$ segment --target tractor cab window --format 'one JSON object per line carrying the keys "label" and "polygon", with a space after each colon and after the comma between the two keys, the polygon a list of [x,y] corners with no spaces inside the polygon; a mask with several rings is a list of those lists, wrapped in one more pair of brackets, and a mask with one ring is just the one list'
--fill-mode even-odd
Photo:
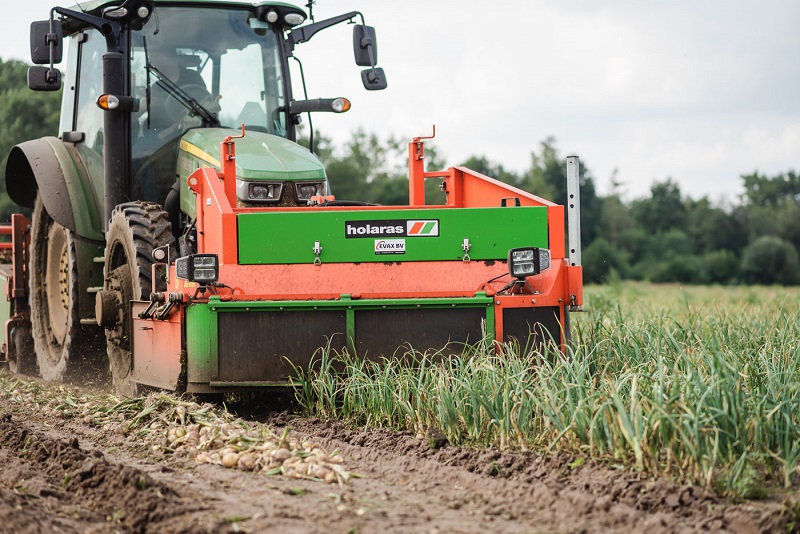
{"label": "tractor cab window", "polygon": [[74,86],[70,86],[70,90],[74,90],[75,94],[74,121],[74,130],[83,134],[83,141],[75,145],[89,171],[90,176],[101,178],[103,174],[103,143],[104,111],[96,105],[97,98],[102,94],[102,57],[106,50],[105,39],[95,30],[87,30],[72,38],[78,43],[77,74]]}
{"label": "tractor cab window", "polygon": [[139,100],[139,112],[132,114],[131,131],[133,174],[133,197],[162,203],[175,180],[179,139],[189,129],[207,127],[239,128],[243,123],[248,129],[282,136],[286,135],[285,115],[282,111],[285,101],[279,47],[276,33],[265,23],[256,19],[248,9],[231,9],[158,7],[146,26],[131,35],[131,94]]}

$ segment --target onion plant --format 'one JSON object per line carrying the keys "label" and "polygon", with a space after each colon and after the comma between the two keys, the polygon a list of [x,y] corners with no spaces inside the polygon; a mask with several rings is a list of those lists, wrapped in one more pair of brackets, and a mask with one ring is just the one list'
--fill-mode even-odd
{"label": "onion plant", "polygon": [[323,349],[309,368],[302,371],[296,397],[309,413],[371,427],[380,426],[424,434],[434,429],[454,445],[545,451],[556,450],[629,464],[642,472],[706,484],[743,497],[757,493],[762,484],[779,480],[785,487],[798,486],[800,475],[800,291],[777,288],[681,288],[673,286],[626,285],[588,289],[588,311],[574,320],[574,345],[564,353],[550,346],[526,352],[511,344],[496,346],[485,340],[455,356],[419,352],[408,346],[401,357],[375,361]]}

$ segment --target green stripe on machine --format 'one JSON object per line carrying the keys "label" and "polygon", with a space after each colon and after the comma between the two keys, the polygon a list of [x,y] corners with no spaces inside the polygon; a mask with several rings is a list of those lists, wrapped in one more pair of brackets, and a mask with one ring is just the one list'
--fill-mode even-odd
{"label": "green stripe on machine", "polygon": [[548,247],[547,207],[507,207],[503,208],[438,208],[406,210],[395,209],[338,211],[331,208],[310,208],[306,211],[268,211],[256,213],[238,214],[239,264],[283,264],[314,263],[316,243],[323,248],[319,259],[326,263],[459,260],[463,258],[466,239],[469,245],[469,255],[472,260],[501,260],[506,258],[509,249],[519,247]]}

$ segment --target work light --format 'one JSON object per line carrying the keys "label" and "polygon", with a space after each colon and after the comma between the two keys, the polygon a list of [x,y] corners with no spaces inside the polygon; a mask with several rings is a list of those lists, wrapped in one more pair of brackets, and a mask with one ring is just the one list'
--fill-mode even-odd
{"label": "work light", "polygon": [[511,276],[520,279],[538,274],[543,270],[549,268],[551,264],[550,250],[546,249],[534,247],[509,249],[508,260],[509,272]]}
{"label": "work light", "polygon": [[314,196],[324,196],[325,192],[325,187],[323,182],[301,182],[295,184],[296,187],[297,197],[299,201],[308,201]]}
{"label": "work light", "polygon": [[203,285],[217,281],[219,274],[219,267],[218,256],[215,254],[195,254],[176,259],[175,263],[176,267],[176,277]]}
{"label": "work light", "polygon": [[252,182],[236,179],[237,198],[241,201],[246,202],[269,203],[276,203],[280,200],[282,189],[282,183],[264,182],[260,181]]}

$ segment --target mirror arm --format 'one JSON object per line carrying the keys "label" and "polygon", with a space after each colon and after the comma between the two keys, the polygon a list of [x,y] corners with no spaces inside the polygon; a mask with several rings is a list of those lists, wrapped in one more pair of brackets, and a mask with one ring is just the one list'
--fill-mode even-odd
{"label": "mirror arm", "polygon": [[59,36],[55,33],[54,24],[54,8],[51,12],[49,23],[49,32],[46,37],[46,43],[48,44],[50,59],[50,69],[47,75],[48,81],[53,81],[56,76],[54,71],[55,59],[55,52],[57,43]]}
{"label": "mirror arm", "polygon": [[338,113],[333,109],[333,105],[336,100],[341,100],[341,98],[317,98],[319,99],[305,100],[296,100],[291,102],[289,108],[290,114],[295,115],[303,113],[316,112],[331,112]]}
{"label": "mirror arm", "polygon": [[348,13],[334,17],[315,23],[297,28],[290,32],[287,39],[288,48],[290,53],[294,50],[294,45],[308,41],[318,32],[345,21],[349,21],[357,16],[361,18],[363,25],[364,17],[359,11],[353,11]]}
{"label": "mirror arm", "polygon": [[55,13],[82,22],[96,29],[105,36],[108,51],[119,51],[119,47],[121,30],[121,25],[115,21],[111,21],[87,14],[60,7],[54,7],[51,11],[51,22]]}
{"label": "mirror arm", "polygon": [[372,39],[366,38],[362,38],[360,42],[361,47],[366,49],[368,53],[371,66],[373,69],[377,65],[377,61],[375,59],[374,49],[375,41]]}

